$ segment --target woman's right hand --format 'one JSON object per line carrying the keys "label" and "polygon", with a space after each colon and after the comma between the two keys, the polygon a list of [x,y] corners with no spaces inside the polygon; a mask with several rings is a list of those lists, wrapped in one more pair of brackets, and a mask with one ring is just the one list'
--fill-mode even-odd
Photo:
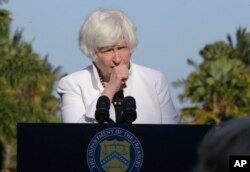
{"label": "woman's right hand", "polygon": [[126,83],[125,83],[128,78],[128,76],[129,70],[127,65],[125,64],[119,64],[119,65],[114,67],[111,73],[110,79],[109,81],[105,87],[104,91],[103,91],[102,95],[108,96],[111,102],[113,102],[112,101],[114,94],[120,90],[121,90],[126,87]]}

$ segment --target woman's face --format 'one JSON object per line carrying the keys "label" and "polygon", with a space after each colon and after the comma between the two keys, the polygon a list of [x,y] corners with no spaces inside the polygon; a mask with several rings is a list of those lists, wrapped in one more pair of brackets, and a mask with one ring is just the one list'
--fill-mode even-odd
{"label": "woman's face", "polygon": [[125,41],[122,41],[112,46],[102,47],[98,48],[97,52],[96,53],[97,58],[95,58],[94,64],[97,66],[101,73],[102,77],[103,77],[108,80],[114,67],[119,65],[124,64],[129,68],[129,65],[131,57],[131,52],[130,48],[126,45]]}

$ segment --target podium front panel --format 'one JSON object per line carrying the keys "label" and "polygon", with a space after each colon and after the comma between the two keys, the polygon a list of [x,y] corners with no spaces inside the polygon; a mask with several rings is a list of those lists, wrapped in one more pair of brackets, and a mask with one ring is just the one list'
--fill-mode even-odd
{"label": "podium front panel", "polygon": [[[106,153],[109,153],[109,158],[115,157],[128,165],[119,171],[136,171],[136,164],[142,172],[164,171],[171,172],[180,172],[191,171],[197,160],[197,149],[203,137],[211,127],[206,125],[158,125],[144,124],[122,125],[96,124],[56,124],[46,123],[42,124],[34,123],[20,123],[17,127],[18,132],[17,163],[18,172],[77,172],[100,171],[107,171],[111,165],[107,164],[108,159],[102,158],[103,148],[111,143],[108,139],[104,140],[112,133],[116,133],[126,132],[126,137],[132,142],[122,142],[117,139],[112,139],[112,146],[116,143],[125,147],[128,145],[132,146],[138,160],[128,153],[126,159],[119,155],[121,150],[117,148],[117,152],[111,151],[114,149],[107,149]],[[94,152],[99,156],[99,160],[93,160],[93,156]],[[98,152],[94,150],[95,145],[99,147]]]}

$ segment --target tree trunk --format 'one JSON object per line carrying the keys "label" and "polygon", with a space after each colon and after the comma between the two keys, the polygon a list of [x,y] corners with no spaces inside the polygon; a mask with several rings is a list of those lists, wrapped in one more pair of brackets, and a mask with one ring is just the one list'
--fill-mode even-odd
{"label": "tree trunk", "polygon": [[220,108],[220,103],[216,94],[214,94],[213,97],[213,109],[212,113],[214,114],[217,119],[219,119],[219,123],[221,118],[220,115],[220,111],[221,113]]}
{"label": "tree trunk", "polygon": [[3,148],[4,147],[3,153],[4,151],[3,156],[3,170],[1,171],[6,172],[12,172],[13,170],[11,161],[12,157],[12,149],[11,145],[8,144],[4,144]]}

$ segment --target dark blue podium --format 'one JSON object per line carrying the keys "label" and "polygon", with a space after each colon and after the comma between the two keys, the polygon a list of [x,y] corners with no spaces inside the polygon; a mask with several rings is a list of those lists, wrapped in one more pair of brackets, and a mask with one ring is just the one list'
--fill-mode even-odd
{"label": "dark blue podium", "polygon": [[145,172],[163,171],[170,172],[187,172],[191,170],[197,161],[197,149],[203,137],[212,126],[206,125],[162,125],[140,124],[127,125],[105,124],[58,124],[46,123],[42,124],[34,123],[19,123],[17,126],[18,135],[17,140],[18,144],[17,149],[17,166],[18,172],[87,172],[92,171],[123,172],[134,172],[138,171]]}

